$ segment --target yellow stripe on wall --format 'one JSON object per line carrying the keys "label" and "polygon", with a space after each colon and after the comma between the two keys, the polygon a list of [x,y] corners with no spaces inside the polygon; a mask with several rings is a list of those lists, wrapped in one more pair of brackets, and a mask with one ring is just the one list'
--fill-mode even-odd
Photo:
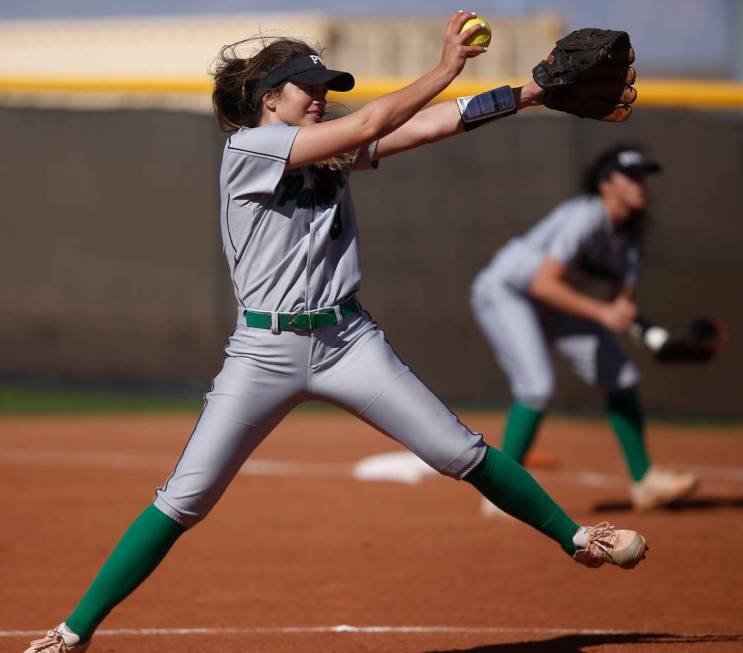
{"label": "yellow stripe on wall", "polygon": [[718,108],[743,108],[743,83],[726,81],[658,79],[649,79],[646,81],[638,80],[636,86],[638,93],[638,102],[646,105]]}
{"label": "yellow stripe on wall", "polygon": [[[0,77],[0,93],[16,94],[77,93],[109,93],[160,95],[207,94],[212,90],[210,78],[117,78],[111,79],[89,78],[24,78]],[[676,106],[705,108],[710,109],[743,108],[743,82],[699,80],[648,79],[638,81],[636,85],[638,92],[637,105],[672,107]],[[400,79],[362,79],[357,80],[356,88],[348,93],[331,94],[333,100],[348,103],[362,103],[403,87],[412,80]],[[457,80],[440,95],[438,99],[451,99],[463,95],[469,95],[504,84],[519,85],[518,80]]]}

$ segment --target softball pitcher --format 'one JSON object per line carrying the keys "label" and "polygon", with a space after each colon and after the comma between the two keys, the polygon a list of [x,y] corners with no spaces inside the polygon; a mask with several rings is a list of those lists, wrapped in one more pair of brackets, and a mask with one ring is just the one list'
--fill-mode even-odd
{"label": "softball pitcher", "polygon": [[[377,160],[464,131],[462,109],[470,103],[450,101],[423,108],[459,75],[467,59],[485,51],[465,43],[480,27],[461,30],[471,14],[457,11],[448,22],[439,65],[409,85],[338,119],[324,121],[327,90],[349,91],[355,83],[350,73],[326,69],[320,54],[303,42],[281,38],[268,43],[250,59],[238,56],[234,45],[223,49],[215,74],[214,107],[219,126],[231,134],[225,145],[221,171],[221,231],[238,305],[237,325],[227,347],[224,365],[206,396],[203,412],[173,473],[157,491],[154,501],[130,526],[73,612],[44,638],[32,642],[26,652],[84,651],[104,617],[154,570],[181,534],[207,516],[248,456],[290,409],[306,400],[322,400],[343,407],[399,441],[443,474],[468,481],[496,504],[555,540],[574,560],[592,567],[606,562],[631,569],[645,556],[646,542],[638,533],[609,526],[578,527],[517,462],[485,444],[482,435],[468,430],[395,355],[382,332],[354,296],[360,285],[359,243],[348,179],[354,171],[377,168]],[[466,121],[483,122],[540,102],[541,90],[532,82],[518,89],[503,87],[479,97],[485,112],[468,111]]]}
{"label": "softball pitcher", "polygon": [[[503,439],[503,452],[520,463],[533,443],[537,431],[554,391],[554,372],[550,354],[551,346],[567,359],[578,376],[588,384],[604,390],[608,420],[614,429],[632,479],[629,491],[634,508],[646,509],[673,502],[690,494],[697,485],[697,477],[651,466],[645,444],[643,416],[637,389],[640,374],[618,345],[613,335],[628,331],[638,313],[633,297],[639,275],[642,231],[646,207],[646,176],[660,170],[659,164],[650,160],[637,148],[619,147],[603,153],[586,172],[585,193],[558,206],[526,234],[507,243],[475,278],[470,301],[477,321],[510,382],[515,400],[509,411]],[[601,301],[581,292],[588,280],[603,280],[612,284],[612,301]]]}

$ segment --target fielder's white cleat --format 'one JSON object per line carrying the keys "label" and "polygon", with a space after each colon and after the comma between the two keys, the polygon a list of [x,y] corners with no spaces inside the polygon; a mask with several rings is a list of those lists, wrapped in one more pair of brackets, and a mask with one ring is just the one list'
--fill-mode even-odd
{"label": "fielder's white cleat", "polygon": [[632,569],[645,557],[648,547],[645,538],[635,531],[617,529],[607,521],[592,527],[581,527],[573,538],[574,545],[581,547],[574,553],[573,558],[578,562],[592,568],[599,567],[607,562],[623,569]]}
{"label": "fielder's white cleat", "polygon": [[24,653],[81,653],[89,648],[90,641],[80,644],[80,639],[78,635],[74,633],[63,623],[58,626],[48,631],[45,637],[32,641]]}
{"label": "fielder's white cleat", "polygon": [[636,510],[647,510],[669,504],[687,497],[695,491],[699,483],[698,477],[691,473],[676,472],[655,467],[651,467],[640,481],[632,483],[630,487],[630,495],[633,506]]}

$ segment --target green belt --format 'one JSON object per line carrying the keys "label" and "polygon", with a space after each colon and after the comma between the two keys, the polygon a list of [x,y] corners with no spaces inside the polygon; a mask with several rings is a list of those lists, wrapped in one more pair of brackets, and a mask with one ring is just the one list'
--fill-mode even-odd
{"label": "green belt", "polygon": [[[339,324],[345,318],[358,314],[361,310],[361,306],[355,297],[351,297],[338,307],[338,312],[333,308],[325,308],[307,312],[285,313],[277,313],[278,329],[282,331],[304,331],[322,328]],[[272,329],[272,313],[243,310],[247,326],[257,328]]]}

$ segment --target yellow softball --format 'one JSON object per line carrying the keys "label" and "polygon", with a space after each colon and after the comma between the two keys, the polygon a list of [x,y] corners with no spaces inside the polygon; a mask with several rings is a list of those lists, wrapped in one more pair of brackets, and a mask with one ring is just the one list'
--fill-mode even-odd
{"label": "yellow softball", "polygon": [[477,32],[466,41],[467,45],[472,45],[482,47],[488,47],[491,41],[492,29],[489,23],[484,18],[477,16],[466,22],[462,28],[462,32],[477,24],[483,25],[483,29]]}

